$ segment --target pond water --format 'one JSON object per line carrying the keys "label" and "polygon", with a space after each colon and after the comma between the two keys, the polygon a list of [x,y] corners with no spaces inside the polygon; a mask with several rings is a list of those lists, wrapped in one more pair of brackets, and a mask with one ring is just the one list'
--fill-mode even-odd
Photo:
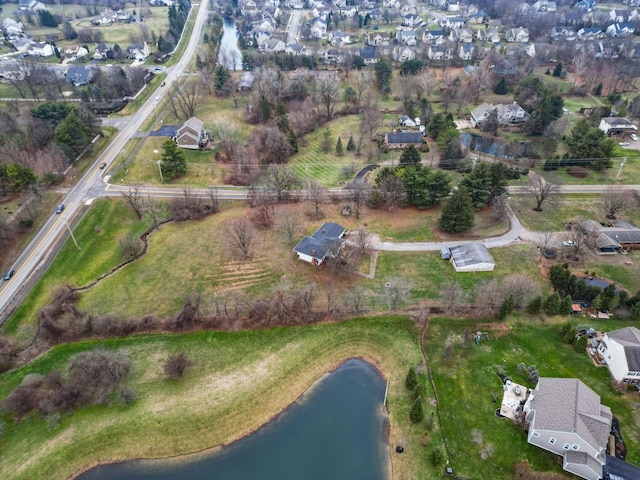
{"label": "pond water", "polygon": [[[503,139],[489,136],[486,137],[466,132],[460,133],[460,142],[463,147],[468,148],[472,151],[484,153],[503,158],[510,158],[509,152],[513,156],[521,157],[529,155],[532,145],[530,141],[519,142],[515,146],[512,144],[508,147]],[[507,152],[507,148],[512,151]]]}
{"label": "pond water", "polygon": [[238,46],[238,31],[235,23],[232,18],[225,17],[223,21],[223,33],[218,54],[218,64],[222,65],[231,70],[242,70],[243,58],[242,54]]}
{"label": "pond water", "polygon": [[[599,287],[604,290],[605,289],[612,284],[610,282],[598,278],[588,277],[587,278],[583,278],[583,280],[587,286],[590,286]],[[616,293],[618,291],[617,287],[616,289]]]}
{"label": "pond water", "polygon": [[337,369],[324,377],[273,421],[252,434],[218,451],[178,460],[157,460],[133,461],[97,467],[78,477],[83,480],[128,480],[173,479],[258,480],[319,479],[382,480],[390,477],[388,441],[385,434],[386,416],[383,406],[385,383],[378,372],[369,364],[361,360],[353,359],[345,362]]}

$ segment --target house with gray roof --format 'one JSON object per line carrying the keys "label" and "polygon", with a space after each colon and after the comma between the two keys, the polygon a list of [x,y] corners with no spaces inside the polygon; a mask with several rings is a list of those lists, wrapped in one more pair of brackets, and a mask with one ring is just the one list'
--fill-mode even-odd
{"label": "house with gray roof", "polygon": [[415,132],[401,132],[399,133],[389,133],[385,134],[385,144],[388,148],[397,149],[403,149],[410,145],[418,146],[422,145],[423,141],[422,134]]}
{"label": "house with gray roof", "polygon": [[472,111],[470,116],[470,120],[472,127],[480,126],[489,116],[491,112],[495,110],[497,113],[498,122],[500,126],[514,125],[523,123],[529,118],[529,114],[515,102],[508,104],[497,104],[495,105],[484,103]]}
{"label": "house with gray roof", "polygon": [[601,223],[591,220],[586,220],[579,224],[595,245],[596,254],[609,254],[622,253],[627,250],[633,250],[640,249],[640,229],[630,222],[622,220],[614,220],[608,225],[602,225]]}
{"label": "house with gray roof", "polygon": [[597,347],[598,359],[606,365],[615,381],[631,384],[636,384],[640,383],[640,330],[635,327],[626,327],[606,333]]}
{"label": "house with gray roof", "polygon": [[612,413],[610,408],[600,403],[600,397],[580,380],[572,378],[552,378],[544,377],[539,379],[537,386],[530,394],[524,405],[525,427],[528,431],[527,439],[529,443],[563,457],[563,470],[588,480],[600,480],[606,460],[606,448],[611,430]]}
{"label": "house with gray roof", "polygon": [[629,132],[633,133],[638,130],[638,127],[632,122],[626,118],[622,117],[603,117],[599,125],[599,129],[608,135],[620,134],[625,132]]}
{"label": "house with gray roof", "polygon": [[181,127],[177,129],[175,140],[178,147],[197,150],[206,146],[209,140],[209,135],[204,127],[204,123],[195,116],[188,119]]}
{"label": "house with gray roof", "polygon": [[86,85],[92,82],[94,76],[94,72],[91,68],[82,66],[70,66],[65,75],[66,81],[76,87]]}
{"label": "house with gray roof", "polygon": [[303,238],[293,250],[297,255],[299,259],[308,262],[315,266],[319,266],[323,264],[329,256],[336,255],[344,245],[345,241],[343,237],[345,233],[345,228],[338,224],[331,222],[327,222],[322,225],[309,237]]}
{"label": "house with gray roof", "polygon": [[474,242],[456,246],[450,248],[450,261],[452,264],[455,272],[484,272],[493,271],[495,267],[495,262],[487,247],[483,244]]}

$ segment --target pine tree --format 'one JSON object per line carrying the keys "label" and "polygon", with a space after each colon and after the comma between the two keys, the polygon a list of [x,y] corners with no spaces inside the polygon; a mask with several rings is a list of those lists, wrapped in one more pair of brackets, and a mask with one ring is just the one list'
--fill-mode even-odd
{"label": "pine tree", "polygon": [[551,295],[550,295],[544,303],[544,308],[547,314],[552,315],[556,315],[559,313],[560,305],[560,298],[559,293],[555,292]]}
{"label": "pine tree", "polygon": [[506,80],[503,76],[495,86],[493,92],[497,95],[505,95],[508,91],[507,87]]}
{"label": "pine tree", "polygon": [[417,397],[411,409],[409,415],[412,423],[417,423],[424,419],[424,411],[422,405],[422,401],[421,397]]}
{"label": "pine tree", "polygon": [[399,161],[401,166],[415,165],[419,165],[421,162],[421,157],[420,152],[416,149],[415,145],[412,144],[403,149]]}
{"label": "pine tree", "polygon": [[415,390],[418,384],[415,368],[413,366],[411,367],[410,367],[407,375],[405,381],[406,388],[411,391]]}
{"label": "pine tree", "polygon": [[326,154],[330,152],[331,151],[332,141],[332,137],[331,130],[327,127],[323,133],[323,135],[320,146],[322,152]]}
{"label": "pine tree", "polygon": [[337,156],[340,157],[344,155],[344,151],[342,141],[340,137],[339,137],[337,142],[335,151]]}
{"label": "pine tree", "polygon": [[166,140],[162,145],[163,151],[162,155],[161,170],[165,180],[173,178],[178,176],[183,175],[187,172],[187,166],[184,152],[180,150],[172,140]]}
{"label": "pine tree", "polygon": [[539,295],[530,301],[530,302],[527,308],[528,313],[533,314],[539,314],[542,308],[542,299]]}
{"label": "pine tree", "polygon": [[553,71],[553,77],[559,77],[562,75],[563,67],[561,62],[559,62],[556,66]]}
{"label": "pine tree", "polygon": [[459,187],[449,198],[442,210],[442,214],[439,223],[442,230],[451,233],[456,233],[465,232],[472,228],[474,224],[474,216],[473,205],[471,197],[467,190],[463,187]]}
{"label": "pine tree", "polygon": [[348,142],[347,147],[347,151],[355,151],[356,147],[354,139],[352,135],[351,135]]}

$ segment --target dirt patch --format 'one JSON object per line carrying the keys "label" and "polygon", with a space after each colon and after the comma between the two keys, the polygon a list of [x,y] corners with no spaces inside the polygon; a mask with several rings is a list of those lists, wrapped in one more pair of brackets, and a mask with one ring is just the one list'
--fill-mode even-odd
{"label": "dirt patch", "polygon": [[511,334],[512,332],[510,328],[507,324],[501,323],[482,323],[476,325],[476,331],[481,332],[488,332],[491,338],[496,339]]}

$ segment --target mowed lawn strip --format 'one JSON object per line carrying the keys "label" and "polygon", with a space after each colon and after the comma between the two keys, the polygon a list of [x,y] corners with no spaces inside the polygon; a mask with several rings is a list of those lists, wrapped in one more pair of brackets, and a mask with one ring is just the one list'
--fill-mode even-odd
{"label": "mowed lawn strip", "polygon": [[[151,335],[99,342],[85,342],[60,346],[23,368],[0,376],[0,397],[4,398],[28,373],[46,373],[52,368],[62,368],[71,356],[98,346],[125,352],[135,362],[134,375],[128,383],[139,393],[136,402],[127,408],[116,403],[90,407],[63,417],[59,428],[49,429],[44,419],[34,415],[16,426],[7,418],[0,467],[0,476],[7,479],[64,478],[99,461],[105,462],[135,458],[157,458],[193,452],[227,443],[260,426],[290,404],[324,373],[350,357],[363,357],[376,364],[389,382],[387,401],[390,412],[390,446],[403,442],[406,454],[392,454],[394,478],[414,478],[437,479],[439,471],[429,466],[425,447],[419,444],[426,423],[411,425],[407,419],[413,399],[404,386],[404,378],[409,367],[418,364],[422,358],[418,343],[418,331],[411,320],[405,317],[385,317],[346,321],[341,323],[229,333],[206,331],[180,335]],[[171,353],[184,352],[195,363],[181,381],[165,380],[162,364]],[[427,388],[423,392],[428,419],[431,414],[432,393]],[[431,447],[443,445],[435,427],[431,433]]]}
{"label": "mowed lawn strip", "polygon": [[[461,339],[466,328],[474,335],[481,320],[432,319],[429,324],[426,346],[431,362],[443,415],[444,429],[451,451],[456,472],[463,477],[507,479],[513,477],[515,463],[527,459],[535,471],[562,471],[554,455],[527,444],[525,432],[509,420],[496,418],[494,412],[500,405],[502,398],[502,383],[497,373],[500,368],[517,383],[530,387],[535,387],[525,376],[517,374],[517,366],[520,362],[537,367],[540,376],[578,378],[600,395],[602,404],[609,406],[620,421],[622,434],[629,451],[628,462],[640,464],[640,422],[636,412],[640,402],[630,394],[620,395],[611,388],[608,369],[595,367],[585,352],[578,353],[562,342],[559,324],[542,324],[535,320],[509,325],[512,333],[499,338],[489,329],[489,340],[482,339],[479,346],[472,341],[465,343]],[[625,326],[619,322],[607,321],[594,325],[597,329],[611,330]],[[472,430],[480,431],[483,440],[477,444],[472,441]],[[574,320],[574,325],[588,325],[584,319]]]}

